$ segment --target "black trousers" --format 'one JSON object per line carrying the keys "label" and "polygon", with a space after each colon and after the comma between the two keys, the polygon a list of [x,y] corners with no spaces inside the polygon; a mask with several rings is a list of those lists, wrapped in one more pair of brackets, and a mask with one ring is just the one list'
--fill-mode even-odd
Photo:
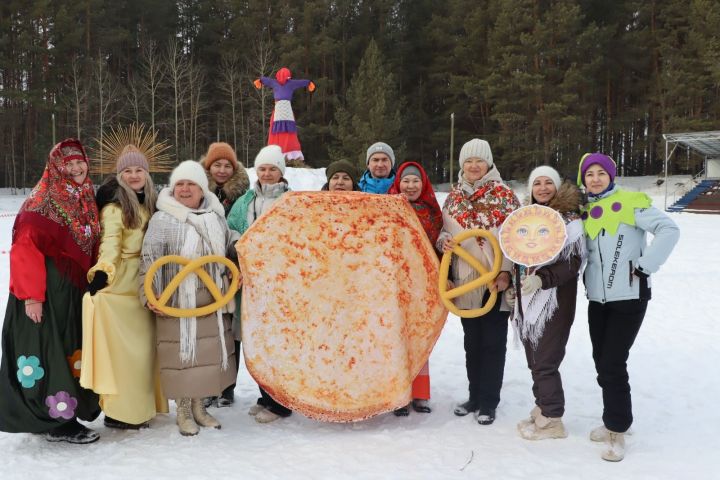
{"label": "black trousers", "polygon": [[[464,345],[466,357],[466,367],[469,384],[469,400],[476,402],[481,409],[495,409],[499,403],[505,364],[509,312],[500,312],[500,296],[492,309],[486,314],[480,317],[472,318],[462,318],[461,321],[464,333]],[[483,304],[489,296],[488,291],[483,300]]]}
{"label": "black trousers", "polygon": [[276,401],[263,389],[259,387],[261,397],[257,399],[257,404],[261,405],[272,412],[281,417],[287,417],[292,414],[292,410],[289,409]]}
{"label": "black trousers", "polygon": [[630,349],[633,344],[641,326],[647,307],[647,300],[627,300],[607,303],[590,302],[588,309],[589,328],[598,383],[602,389],[603,401],[603,422],[608,430],[622,433],[628,430],[633,421],[631,397],[627,364]]}

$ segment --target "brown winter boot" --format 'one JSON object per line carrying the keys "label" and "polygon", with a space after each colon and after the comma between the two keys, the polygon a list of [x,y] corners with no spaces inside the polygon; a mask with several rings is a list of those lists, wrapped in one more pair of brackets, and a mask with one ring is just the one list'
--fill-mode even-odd
{"label": "brown winter boot", "polygon": [[524,439],[531,440],[557,439],[562,438],[566,438],[568,435],[567,431],[564,426],[560,417],[554,418],[546,417],[539,413],[535,418],[535,421],[523,428],[519,428],[519,433]]}
{"label": "brown winter boot", "polygon": [[608,438],[605,444],[605,448],[602,453],[601,456],[604,460],[612,462],[618,462],[624,459],[625,447],[624,434],[610,431],[608,429]]}
{"label": "brown winter boot", "polygon": [[198,426],[193,419],[191,411],[191,398],[183,398],[176,400],[177,405],[176,420],[181,435],[186,436],[193,436],[198,434],[199,430]]}
{"label": "brown winter boot", "polygon": [[535,418],[541,414],[541,410],[536,404],[531,411],[528,418],[521,420],[517,425],[518,430],[521,430],[535,423]]}
{"label": "brown winter boot", "polygon": [[219,429],[222,427],[219,421],[207,412],[207,411],[202,398],[196,399],[191,399],[191,406],[192,414],[196,423],[201,426]]}

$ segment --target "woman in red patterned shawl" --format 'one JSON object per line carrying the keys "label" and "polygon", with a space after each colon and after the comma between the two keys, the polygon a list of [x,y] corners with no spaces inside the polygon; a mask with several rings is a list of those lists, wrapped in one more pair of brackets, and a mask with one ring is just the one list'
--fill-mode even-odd
{"label": "woman in red patterned shawl", "polygon": [[[489,231],[497,237],[499,229],[509,214],[521,205],[512,191],[503,181],[493,161],[492,152],[487,140],[473,139],[463,145],[459,155],[460,171],[458,184],[451,190],[443,207],[443,218],[444,226],[436,245],[442,251],[451,250],[455,244],[453,237],[464,230],[481,229]],[[469,399],[455,408],[454,413],[460,417],[474,412],[477,422],[482,425],[488,425],[494,422],[496,408],[499,402],[505,363],[509,308],[500,295],[493,308],[483,316],[472,318],[462,318],[467,375],[469,382]],[[477,259],[487,270],[491,270],[495,257],[489,242],[471,238],[462,242],[462,247]],[[463,285],[479,277],[480,273],[460,258],[454,256],[451,265],[451,279],[455,286]],[[452,299],[459,309],[476,309],[484,305],[491,292],[486,288],[482,287]],[[489,288],[502,292],[510,285],[512,262],[504,257],[500,272]]]}
{"label": "woman in red patterned shawl", "polygon": [[[431,184],[427,175],[422,166],[415,162],[405,162],[399,167],[395,180],[388,191],[389,194],[401,194],[409,201],[422,225],[431,243],[435,245],[443,225],[442,213]],[[429,362],[426,362],[414,380],[412,387],[412,406],[415,411],[422,413],[430,413],[431,409],[428,403],[430,395]],[[393,411],[396,416],[407,416],[409,412],[409,405]]]}
{"label": "woman in red patterned shawl", "polygon": [[48,441],[66,441],[72,443],[91,443],[99,438],[98,434],[82,425],[77,420],[93,421],[100,413],[97,395],[79,386],[82,337],[81,298],[87,286],[86,274],[92,264],[100,229],[92,182],[88,176],[88,159],[80,142],[74,139],[67,139],[52,148],[42,177],[22,206],[14,224],[10,260],[10,290],[2,333],[2,361],[0,365],[0,430],[10,432],[45,433]]}

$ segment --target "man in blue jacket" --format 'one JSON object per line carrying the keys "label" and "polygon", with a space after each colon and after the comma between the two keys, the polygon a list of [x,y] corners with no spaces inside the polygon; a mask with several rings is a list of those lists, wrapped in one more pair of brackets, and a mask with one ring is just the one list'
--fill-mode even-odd
{"label": "man in blue jacket", "polygon": [[393,183],[395,178],[395,156],[392,148],[387,144],[383,142],[376,142],[367,149],[366,160],[367,168],[359,182],[359,186],[362,192],[381,194],[385,194]]}

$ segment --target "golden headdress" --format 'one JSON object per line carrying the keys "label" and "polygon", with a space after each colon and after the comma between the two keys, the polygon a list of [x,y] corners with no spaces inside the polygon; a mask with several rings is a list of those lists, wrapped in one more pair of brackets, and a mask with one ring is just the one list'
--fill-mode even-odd
{"label": "golden headdress", "polygon": [[97,146],[91,149],[91,155],[95,160],[92,164],[91,173],[103,175],[115,173],[118,159],[123,153],[127,154],[129,150],[138,152],[146,158],[149,166],[149,172],[153,173],[164,172],[171,172],[175,164],[167,152],[170,147],[166,141],[156,143],[157,131],[145,131],[145,126],[132,123],[129,127],[119,126],[115,128],[110,127],[110,133],[103,135],[102,140],[94,139]]}

